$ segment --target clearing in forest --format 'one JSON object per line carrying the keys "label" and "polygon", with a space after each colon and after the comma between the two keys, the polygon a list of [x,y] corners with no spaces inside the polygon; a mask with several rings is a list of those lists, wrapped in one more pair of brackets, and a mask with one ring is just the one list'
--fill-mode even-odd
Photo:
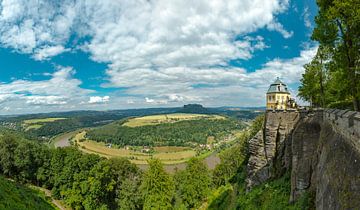
{"label": "clearing in forest", "polygon": [[226,119],[225,117],[218,115],[195,114],[181,113],[175,113],[173,114],[152,115],[148,116],[140,117],[138,117],[130,119],[122,125],[125,126],[132,127],[136,127],[148,125],[154,125],[164,123],[172,123],[187,120],[193,120],[202,118],[213,119]]}
{"label": "clearing in forest", "polygon": [[44,124],[45,123],[54,122],[59,120],[63,120],[67,118],[41,118],[39,119],[34,119],[24,120],[22,125],[25,129],[27,131],[31,129],[37,129],[41,128]]}
{"label": "clearing in forest", "polygon": [[97,154],[101,156],[109,158],[116,157],[124,157],[130,159],[130,161],[136,164],[147,164],[147,160],[152,158],[156,158],[161,160],[165,164],[173,164],[185,162],[196,155],[196,151],[188,147],[174,147],[170,146],[158,147],[154,147],[154,153],[142,152],[124,148],[109,147],[106,143],[102,142],[98,142],[90,140],[85,139],[86,131],[82,131],[74,136],[73,140],[78,146],[80,150],[84,152],[93,154]]}

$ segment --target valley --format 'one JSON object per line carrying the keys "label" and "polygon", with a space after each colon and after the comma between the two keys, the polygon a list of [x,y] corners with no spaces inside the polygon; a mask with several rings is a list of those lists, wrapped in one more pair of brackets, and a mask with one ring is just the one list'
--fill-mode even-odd
{"label": "valley", "polygon": [[[167,171],[174,171],[175,168],[183,168],[180,164],[185,162],[194,157],[199,157],[213,169],[220,160],[216,155],[216,151],[229,145],[239,136],[246,125],[239,122],[235,128],[232,120],[224,116],[203,114],[174,113],[172,114],[149,115],[147,116],[130,118],[124,121],[124,120],[107,125],[93,128],[81,129],[56,136],[50,143],[55,147],[64,147],[72,145],[76,146],[80,150],[86,153],[95,154],[108,158],[121,157],[129,159],[132,163],[143,166],[142,168],[146,168],[148,160],[155,158],[161,160],[163,164],[167,165]],[[104,141],[94,141],[88,133],[94,131],[101,130],[101,133],[111,133],[107,130],[111,129],[112,133],[116,133],[118,128],[128,127],[136,130],[146,128],[152,129],[153,125],[158,129],[162,125],[169,127],[165,130],[163,130],[155,137],[146,133],[147,131],[140,130],[139,136],[150,136],[150,141],[157,139],[167,137],[165,132],[173,132],[173,129],[179,126],[181,127],[176,129],[182,129],[192,135],[193,138],[204,138],[206,141],[200,143],[192,142],[186,142],[177,146],[166,145],[166,143],[158,145],[141,144],[120,146],[119,144],[108,143],[108,138]],[[229,123],[222,127],[221,135],[216,135],[221,133],[215,129],[211,130],[212,134],[218,137],[207,135],[199,135],[198,131],[189,131],[189,127],[178,123],[186,121],[193,127],[193,122],[201,121],[202,125],[204,120],[216,123],[220,120]],[[199,134],[206,133],[206,123],[204,128],[203,125]],[[183,141],[180,135],[177,140]],[[119,134],[118,138],[122,138]]]}

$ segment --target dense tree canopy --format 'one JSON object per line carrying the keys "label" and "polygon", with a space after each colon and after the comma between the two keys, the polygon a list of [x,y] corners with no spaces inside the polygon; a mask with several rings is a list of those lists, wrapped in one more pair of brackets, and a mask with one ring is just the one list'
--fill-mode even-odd
{"label": "dense tree canopy", "polygon": [[144,204],[143,208],[146,210],[151,209],[172,209],[172,201],[174,194],[174,183],[172,177],[166,173],[160,160],[154,159],[149,161],[149,167],[148,171],[144,174],[144,178],[141,187],[142,195],[144,200]]}
{"label": "dense tree canopy", "polygon": [[305,66],[305,72],[301,81],[301,85],[299,89],[299,96],[308,101],[314,106],[348,108],[352,108],[355,110],[360,110],[360,1],[356,0],[318,0],[319,12],[315,19],[316,25],[312,35],[312,39],[319,42],[319,46],[317,54],[311,62]]}
{"label": "dense tree canopy", "polygon": [[194,143],[206,144],[208,137],[213,136],[217,139],[219,139],[225,135],[227,135],[232,131],[236,129],[241,129],[245,127],[242,123],[235,120],[229,119],[219,120],[199,119],[197,120],[188,120],[171,123],[164,123],[162,124],[134,127],[123,126],[124,121],[115,122],[89,131],[87,134],[87,138],[92,140],[112,143],[123,146],[125,145],[148,146],[161,146],[165,145],[172,146],[188,146]]}

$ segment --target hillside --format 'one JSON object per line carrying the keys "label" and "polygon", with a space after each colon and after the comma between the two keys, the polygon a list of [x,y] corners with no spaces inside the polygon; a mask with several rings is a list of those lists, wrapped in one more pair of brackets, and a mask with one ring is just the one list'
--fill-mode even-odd
{"label": "hillside", "polygon": [[137,146],[191,146],[195,144],[205,144],[210,143],[207,141],[218,141],[226,135],[231,134],[231,131],[243,129],[245,127],[242,123],[232,119],[213,115],[174,114],[172,115],[160,115],[148,116],[145,118],[137,118],[119,121],[97,128],[91,130],[87,132],[86,138],[93,140],[116,144],[122,146],[128,145]]}
{"label": "hillside", "polygon": [[0,209],[5,210],[20,210],[24,209],[31,210],[39,210],[56,209],[52,205],[47,202],[42,194],[39,192],[29,188],[5,179],[4,177],[0,176]]}

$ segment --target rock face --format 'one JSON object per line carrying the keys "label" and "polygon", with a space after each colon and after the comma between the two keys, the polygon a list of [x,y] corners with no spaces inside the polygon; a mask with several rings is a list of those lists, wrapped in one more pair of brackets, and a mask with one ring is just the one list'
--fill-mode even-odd
{"label": "rock face", "polygon": [[250,140],[249,145],[250,156],[248,164],[248,171],[247,186],[248,190],[257,185],[262,183],[267,180],[283,174],[286,170],[290,169],[291,163],[291,150],[289,143],[290,137],[295,125],[298,121],[300,116],[298,112],[268,112],[266,116],[264,130],[259,132],[254,138]]}
{"label": "rock face", "polygon": [[305,191],[311,191],[316,193],[316,209],[360,209],[360,113],[343,110],[318,110],[309,112],[267,112],[264,127],[249,143],[250,155],[248,166],[247,186],[249,191],[254,186],[262,183],[267,180],[281,176],[288,171],[291,172],[291,190],[290,201],[296,201]]}

